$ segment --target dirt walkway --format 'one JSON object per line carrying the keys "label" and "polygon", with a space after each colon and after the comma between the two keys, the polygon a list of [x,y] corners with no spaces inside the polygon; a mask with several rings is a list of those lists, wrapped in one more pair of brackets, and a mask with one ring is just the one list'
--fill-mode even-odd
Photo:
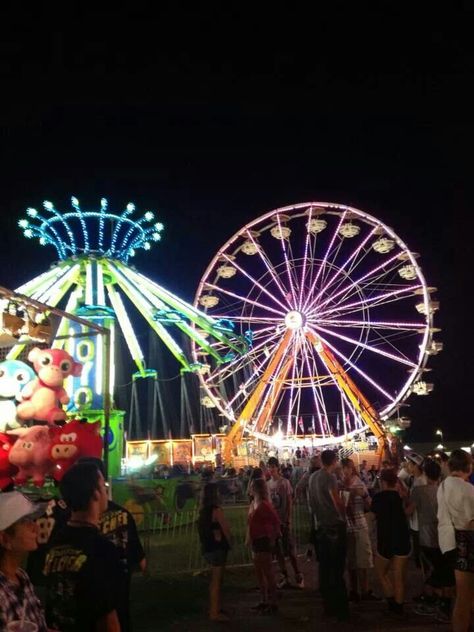
{"label": "dirt walkway", "polygon": [[406,613],[401,619],[388,614],[384,601],[358,603],[351,606],[351,621],[343,624],[324,616],[321,600],[315,589],[315,563],[304,561],[303,565],[306,589],[288,589],[280,592],[279,611],[277,616],[265,616],[254,614],[250,607],[259,600],[252,567],[227,569],[224,590],[224,608],[231,618],[229,623],[211,624],[206,617],[207,597],[207,577],[203,575],[192,577],[179,577],[165,581],[161,580],[136,578],[133,585],[133,610],[134,632],[156,632],[160,631],[189,632],[224,629],[228,632],[291,631],[345,632],[351,630],[359,632],[417,632],[433,630],[437,632],[448,632],[450,625],[438,623],[433,617],[416,615],[413,611],[412,597],[420,592],[421,584],[420,572],[410,564],[408,576],[408,589]]}

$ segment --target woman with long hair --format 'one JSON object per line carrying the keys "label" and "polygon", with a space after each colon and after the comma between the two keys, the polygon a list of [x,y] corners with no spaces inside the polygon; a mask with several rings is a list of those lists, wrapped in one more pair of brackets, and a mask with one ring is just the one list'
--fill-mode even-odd
{"label": "woman with long hair", "polygon": [[208,483],[203,487],[198,523],[198,528],[203,556],[211,566],[211,577],[209,589],[210,606],[209,611],[209,616],[212,621],[226,621],[230,619],[221,609],[221,590],[224,570],[231,540],[231,532],[220,503],[218,489],[216,483]]}
{"label": "woman with long hair", "polygon": [[[28,576],[21,566],[28,553],[38,548],[37,537],[37,527],[34,520],[45,512],[45,505],[36,506],[18,491],[0,493],[0,630],[7,630],[9,625],[16,621],[19,629],[37,630],[39,632],[47,632],[43,610]],[[22,620],[25,627],[19,626]]]}
{"label": "woman with long hair", "polygon": [[253,499],[250,506],[248,518],[248,524],[247,543],[251,545],[255,570],[261,593],[261,600],[254,609],[262,613],[275,613],[277,609],[276,597],[277,593],[276,581],[272,564],[272,556],[276,541],[280,534],[280,520],[269,499],[267,484],[263,478],[258,478],[253,481],[252,490]]}

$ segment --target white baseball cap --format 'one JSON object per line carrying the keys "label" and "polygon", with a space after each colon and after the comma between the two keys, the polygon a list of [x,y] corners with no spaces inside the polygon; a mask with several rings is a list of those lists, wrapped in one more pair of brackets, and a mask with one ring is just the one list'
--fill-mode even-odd
{"label": "white baseball cap", "polygon": [[47,503],[33,503],[25,496],[18,491],[0,493],[0,531],[3,531],[18,521],[28,517],[32,519],[39,517],[45,513],[47,507]]}

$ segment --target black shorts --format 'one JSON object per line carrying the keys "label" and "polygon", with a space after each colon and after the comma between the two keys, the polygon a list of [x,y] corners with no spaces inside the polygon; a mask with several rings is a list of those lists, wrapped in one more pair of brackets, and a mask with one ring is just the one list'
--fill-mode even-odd
{"label": "black shorts", "polygon": [[400,542],[391,543],[377,542],[377,551],[378,555],[386,559],[391,559],[396,556],[399,557],[405,557],[409,556],[411,549],[409,542],[408,543]]}
{"label": "black shorts", "polygon": [[221,567],[225,566],[228,552],[226,549],[216,549],[216,550],[202,553],[204,558],[211,566],[216,567]]}
{"label": "black shorts", "polygon": [[252,541],[252,551],[255,553],[273,553],[273,547],[269,537],[260,537]]}
{"label": "black shorts", "polygon": [[442,588],[455,586],[455,580],[452,563],[451,565],[447,556],[442,554],[440,548],[425,547],[421,546],[422,557],[427,560],[432,569],[431,573],[425,583],[434,588]]}

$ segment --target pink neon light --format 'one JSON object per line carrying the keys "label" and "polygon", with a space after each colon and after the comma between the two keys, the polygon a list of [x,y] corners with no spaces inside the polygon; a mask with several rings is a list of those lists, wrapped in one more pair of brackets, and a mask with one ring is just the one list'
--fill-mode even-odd
{"label": "pink neon light", "polygon": [[284,312],[279,312],[279,311],[268,306],[265,306],[257,302],[241,296],[215,285],[210,283],[206,283],[206,286],[211,289],[214,289],[227,295],[231,296],[240,300],[254,305],[264,310],[284,316]]}
{"label": "pink neon light", "polygon": [[316,322],[322,323],[326,325],[343,326],[380,327],[380,328],[397,329],[399,328],[404,329],[416,328],[415,329],[423,328],[426,323],[408,322],[373,321],[369,320],[370,321],[350,320],[330,319],[318,318]]}
{"label": "pink neon light", "polygon": [[413,291],[421,287],[421,284],[417,284],[415,285],[409,286],[383,294],[373,297],[352,303],[346,304],[342,303],[339,307],[335,307],[321,312],[316,312],[318,318],[324,317],[328,314],[336,312],[343,312],[353,307],[357,306],[366,305],[370,303],[394,296],[398,296],[404,293]]}
{"label": "pink neon light", "polygon": [[363,377],[373,386],[387,398],[390,402],[394,401],[392,396],[388,393],[379,385],[363,371],[333,345],[325,338],[312,330],[310,330],[340,358],[356,371]]}
{"label": "pink neon light", "polygon": [[[301,276],[300,291],[299,299],[298,308],[301,312],[302,307],[305,279],[307,260],[308,248],[309,250],[310,232],[308,228],[305,243],[305,247],[303,263],[303,267]],[[312,217],[312,206],[309,210],[308,221],[310,225]]]}
{"label": "pink neon light", "polygon": [[341,216],[336,230],[333,235],[322,262],[317,272],[316,276],[308,294],[308,297],[303,306],[303,310],[306,310],[308,304],[311,299],[315,287],[321,273],[326,264],[328,257],[338,233],[339,229],[343,222],[347,212],[345,209]]}
{"label": "pink neon light", "polygon": [[243,274],[253,283],[256,285],[275,302],[279,305],[286,311],[288,307],[283,304],[269,291],[255,279],[242,268],[238,264],[225,254],[222,256],[235,267]]}
{"label": "pink neon light", "polygon": [[387,260],[383,262],[374,268],[358,279],[352,282],[351,286],[347,287],[347,286],[341,290],[340,290],[320,303],[318,306],[320,308],[322,307],[335,298],[346,292],[359,284],[367,278],[371,276],[376,272],[383,268],[384,268],[397,259],[399,255],[399,253]]}
{"label": "pink neon light", "polygon": [[[276,272],[272,266],[270,260],[263,255],[262,250],[254,239],[250,232],[251,231],[247,231],[247,235],[257,249],[257,252],[265,266],[266,266],[275,283],[279,289],[284,299],[286,300],[286,296],[288,293],[284,287],[282,286],[279,278]],[[291,304],[287,301],[288,306]]]}
{"label": "pink neon light", "polygon": [[318,331],[320,330],[328,334],[355,345],[366,349],[372,352],[386,357],[395,360],[412,368],[415,368],[417,365],[412,362],[405,359],[400,356],[378,349],[344,335],[335,332],[327,329],[319,325],[313,325]]}
{"label": "pink neon light", "polygon": [[374,226],[372,230],[360,244],[352,254],[344,263],[334,274],[330,280],[322,287],[320,291],[316,296],[314,300],[309,306],[310,308],[314,306],[317,302],[319,298],[323,295],[332,284],[336,278],[346,267],[351,261],[360,251],[365,245],[372,236],[376,228]]}
{"label": "pink neon light", "polygon": [[293,301],[292,305],[296,308],[296,294],[294,286],[288,259],[284,242],[284,238],[282,237],[280,217],[277,213],[276,219],[280,230],[280,241],[285,261],[287,274],[291,293]]}

